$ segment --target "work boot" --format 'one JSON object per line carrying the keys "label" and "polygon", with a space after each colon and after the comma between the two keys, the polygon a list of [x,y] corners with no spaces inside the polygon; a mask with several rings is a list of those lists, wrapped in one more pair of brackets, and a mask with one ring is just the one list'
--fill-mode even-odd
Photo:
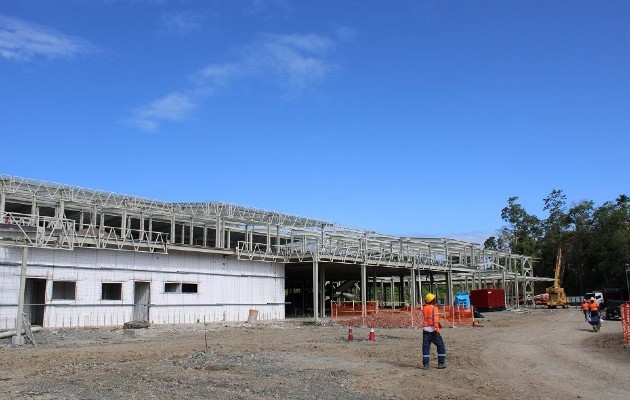
{"label": "work boot", "polygon": [[439,363],[437,367],[437,369],[445,369],[446,367],[446,363]]}
{"label": "work boot", "polygon": [[429,368],[429,364],[423,364],[423,365],[422,369],[425,370],[429,370],[430,366]]}

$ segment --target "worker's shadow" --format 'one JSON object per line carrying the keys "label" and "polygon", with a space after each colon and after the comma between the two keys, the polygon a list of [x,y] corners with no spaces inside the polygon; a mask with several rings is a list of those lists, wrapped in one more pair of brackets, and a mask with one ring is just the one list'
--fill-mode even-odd
{"label": "worker's shadow", "polygon": [[577,330],[591,332],[594,330],[591,328],[580,328]]}

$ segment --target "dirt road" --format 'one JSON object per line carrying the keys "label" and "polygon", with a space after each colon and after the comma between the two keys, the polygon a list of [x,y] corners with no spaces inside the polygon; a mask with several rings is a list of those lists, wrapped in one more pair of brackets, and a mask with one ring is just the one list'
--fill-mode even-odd
{"label": "dirt road", "polygon": [[[152,327],[141,335],[130,335],[119,328],[80,330],[48,330],[37,333],[38,347],[11,348],[9,339],[0,339],[0,399],[169,399],[173,398],[218,399],[461,399],[511,398],[518,399],[566,399],[587,398],[630,399],[630,352],[621,344],[621,322],[606,320],[600,333],[594,333],[584,321],[579,310],[538,310],[521,313],[512,312],[488,313],[482,327],[445,328],[443,334],[448,350],[448,369],[421,370],[421,331],[413,329],[376,330],[376,342],[368,342],[369,328],[354,328],[355,341],[347,342],[347,328],[327,323],[314,324],[303,321],[268,322],[251,325],[242,323]],[[436,362],[433,348],[433,367]]]}

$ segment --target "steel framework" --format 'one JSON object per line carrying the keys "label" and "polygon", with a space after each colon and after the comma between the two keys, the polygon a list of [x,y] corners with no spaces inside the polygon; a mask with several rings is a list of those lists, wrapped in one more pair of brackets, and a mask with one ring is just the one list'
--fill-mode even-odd
{"label": "steel framework", "polygon": [[343,227],[330,222],[219,202],[173,203],[17,177],[0,175],[0,219],[3,233],[0,244],[22,243],[35,247],[54,245],[59,248],[71,249],[76,246],[142,252],[168,252],[173,249],[233,254],[236,258],[272,262],[281,262],[287,265],[303,263],[328,263],[334,265],[356,265],[395,269],[414,270],[419,277],[422,273],[445,272],[461,279],[507,279],[513,281],[523,297],[533,296],[532,281],[547,279],[534,277],[531,257],[481,249],[478,244],[447,238],[396,237],[365,230]]}

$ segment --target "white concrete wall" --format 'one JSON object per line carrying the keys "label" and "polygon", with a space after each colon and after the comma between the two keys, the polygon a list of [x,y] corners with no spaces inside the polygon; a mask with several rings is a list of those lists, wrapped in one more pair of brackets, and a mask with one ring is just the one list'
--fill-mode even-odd
{"label": "white concrete wall", "polygon": [[[225,321],[246,321],[250,309],[258,310],[260,320],[281,319],[285,318],[284,293],[284,268],[282,264],[242,260],[215,254],[191,252],[172,252],[168,254],[158,254],[77,248],[72,251],[45,249],[29,249],[27,278],[46,279],[44,327],[66,327],[120,325],[133,319],[134,281],[150,282],[150,295],[149,320],[153,324]],[[22,249],[0,246],[0,329],[11,329],[15,326]],[[52,300],[53,281],[76,281],[76,300]],[[122,300],[102,300],[102,282],[122,282]],[[164,282],[197,283],[197,293],[165,293]]]}

